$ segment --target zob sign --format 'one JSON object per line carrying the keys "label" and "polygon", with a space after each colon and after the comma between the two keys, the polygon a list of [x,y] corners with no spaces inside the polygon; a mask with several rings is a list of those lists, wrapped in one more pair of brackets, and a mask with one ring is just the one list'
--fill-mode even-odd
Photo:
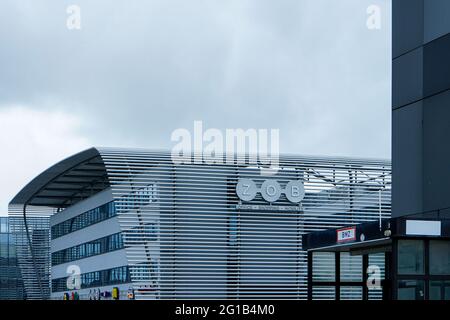
{"label": "zob sign", "polygon": [[337,242],[339,243],[343,242],[352,241],[356,240],[356,227],[348,227],[350,228],[345,228],[337,230]]}
{"label": "zob sign", "polygon": [[263,182],[260,188],[258,188],[253,180],[249,179],[240,179],[237,184],[236,189],[236,193],[239,198],[244,201],[252,201],[256,196],[258,192],[260,192],[264,200],[271,203],[276,202],[280,198],[281,194],[285,194],[286,198],[293,203],[298,203],[303,200],[305,194],[303,182],[301,180],[297,180],[288,182],[284,190],[279,183],[275,180],[270,179]]}

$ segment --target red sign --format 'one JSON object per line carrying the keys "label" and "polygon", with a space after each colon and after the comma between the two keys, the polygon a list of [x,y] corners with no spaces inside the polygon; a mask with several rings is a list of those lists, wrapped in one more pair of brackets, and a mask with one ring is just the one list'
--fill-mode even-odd
{"label": "red sign", "polygon": [[337,230],[337,242],[340,243],[345,242],[352,241],[356,240],[356,227],[347,227],[349,228],[345,228]]}

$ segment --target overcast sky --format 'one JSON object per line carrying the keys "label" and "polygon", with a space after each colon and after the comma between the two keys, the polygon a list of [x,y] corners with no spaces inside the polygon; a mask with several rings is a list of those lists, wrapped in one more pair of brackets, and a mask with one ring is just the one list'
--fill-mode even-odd
{"label": "overcast sky", "polygon": [[[301,154],[390,158],[391,9],[389,0],[107,0],[1,0],[0,5],[0,166],[0,214],[6,214],[8,202],[26,183],[55,162],[91,146],[171,148],[170,134],[177,128],[193,129],[193,120],[202,120],[205,128],[280,129],[281,152]],[[66,25],[68,15],[66,8],[75,3],[81,10],[81,30],[69,30]],[[371,4],[381,7],[381,30],[369,30],[365,24],[369,16],[366,11]]]}

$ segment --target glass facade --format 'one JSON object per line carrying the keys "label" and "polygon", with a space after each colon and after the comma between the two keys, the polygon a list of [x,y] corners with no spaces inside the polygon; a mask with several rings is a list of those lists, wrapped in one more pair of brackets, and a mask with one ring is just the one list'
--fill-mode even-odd
{"label": "glass facade", "polygon": [[18,300],[25,298],[24,287],[22,278],[18,263],[16,248],[13,236],[10,232],[9,222],[7,217],[0,217],[0,300],[5,300],[9,299]]}
{"label": "glass facade", "polygon": [[115,205],[113,201],[112,201],[90,210],[65,221],[55,225],[51,229],[51,234],[53,240],[57,238],[68,234],[87,227],[110,218],[117,214]]}
{"label": "glass facade", "polygon": [[362,286],[354,287],[356,286],[343,286],[341,287],[340,288],[340,300],[361,300],[363,295],[363,291]]}
{"label": "glass facade", "polygon": [[156,286],[158,282],[159,268],[157,261],[154,259],[150,259],[148,264],[143,264],[131,267],[131,273],[134,281],[143,282],[147,282],[152,286]]}
{"label": "glass facade", "polygon": [[128,229],[126,232],[127,239],[134,243],[138,243],[152,241],[157,241],[158,231],[157,227],[155,223],[147,223]]}
{"label": "glass facade", "polygon": [[398,240],[397,249],[398,271],[397,276],[397,299],[402,300],[450,300],[450,240],[420,239],[409,239],[407,240]]}
{"label": "glass facade", "polygon": [[419,275],[424,274],[424,242],[419,240],[398,240],[398,274],[404,274]]}
{"label": "glass facade", "polygon": [[335,254],[331,252],[318,252],[313,254],[312,259],[313,257],[313,281],[320,282],[332,282],[336,280],[335,276]]}
{"label": "glass facade", "polygon": [[446,281],[430,281],[429,290],[429,299],[432,300],[450,300],[450,281],[448,280]]}
{"label": "glass facade", "polygon": [[430,243],[430,274],[435,275],[450,275],[450,241],[445,241],[431,240]]}
{"label": "glass facade", "polygon": [[[341,270],[340,281],[343,282],[359,282],[363,281],[362,266],[362,255],[355,256],[351,256],[349,252],[342,252],[340,255],[340,272]],[[355,292],[350,290],[345,291],[346,292]],[[362,289],[361,292],[362,294]]]}
{"label": "glass facade", "polygon": [[135,209],[140,207],[145,206],[155,201],[156,201],[157,189],[155,184],[149,184],[149,185],[142,187],[137,190],[130,193],[124,196],[120,200],[120,211],[127,211]]}
{"label": "glass facade", "polygon": [[[127,283],[131,281],[130,277],[129,266],[122,266],[114,268],[85,273],[80,275],[81,285],[81,289],[111,285]],[[67,284],[67,276],[62,278],[54,279],[52,281],[52,292],[57,292],[68,291]]]}
{"label": "glass facade", "polygon": [[425,300],[424,282],[423,280],[400,280],[398,283],[398,300]]}
{"label": "glass facade", "polygon": [[57,265],[93,256],[98,255],[117,250],[124,248],[123,238],[121,233],[117,233],[108,236],[97,239],[92,241],[68,248],[52,253],[52,266]]}
{"label": "glass facade", "polygon": [[[374,276],[374,275],[378,274],[380,278],[380,284],[385,283],[386,277],[386,256],[384,252],[379,253],[368,254],[368,266],[371,271],[370,275]],[[383,288],[381,285],[379,288],[373,280],[369,282],[372,284],[368,289],[368,300],[383,300]]]}
{"label": "glass facade", "polygon": [[[340,252],[310,252],[308,259],[312,259],[312,263],[310,264],[311,274],[309,279],[312,291],[309,299],[316,300],[383,300],[383,287],[385,284],[385,273],[386,255],[384,252],[376,253],[365,253],[353,255],[349,252],[344,251]],[[332,292],[329,290],[333,288]]]}

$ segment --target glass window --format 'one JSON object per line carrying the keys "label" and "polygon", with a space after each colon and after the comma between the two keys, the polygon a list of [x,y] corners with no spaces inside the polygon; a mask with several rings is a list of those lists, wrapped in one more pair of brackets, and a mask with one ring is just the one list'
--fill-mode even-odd
{"label": "glass window", "polygon": [[335,281],[335,253],[331,252],[314,252],[312,256],[313,258],[313,281],[318,281],[326,282]]}
{"label": "glass window", "polygon": [[86,253],[85,246],[86,248],[85,244],[81,244],[83,245],[80,245],[80,258],[86,257]]}
{"label": "glass window", "polygon": [[360,255],[355,256],[351,256],[349,252],[340,252],[340,273],[341,281],[346,282],[362,282],[362,256]]}
{"label": "glass window", "polygon": [[421,240],[398,240],[398,274],[424,274],[424,242]]}
{"label": "glass window", "polygon": [[380,280],[384,280],[385,278],[385,253],[383,252],[384,253],[379,253],[369,254],[368,258],[369,268],[373,271],[371,272],[378,271],[379,269]]}
{"label": "glass window", "polygon": [[402,280],[398,282],[398,300],[424,300],[425,295],[424,292],[424,281],[420,280]]}
{"label": "glass window", "polygon": [[7,233],[8,231],[8,227],[6,219],[1,219],[0,222],[0,232],[3,233]]}
{"label": "glass window", "polygon": [[450,300],[450,281],[430,281],[429,287],[429,299],[432,300]]}
{"label": "glass window", "polygon": [[52,234],[52,239],[60,237],[64,235],[81,229],[114,216],[116,212],[114,201],[98,207],[83,213],[79,215],[56,225],[51,228]]}
{"label": "glass window", "polygon": [[0,234],[0,242],[4,244],[7,244],[8,242],[9,237],[7,233],[3,234]]}
{"label": "glass window", "polygon": [[435,275],[450,275],[450,241],[446,241],[432,240],[430,243],[430,274]]}
{"label": "glass window", "polygon": [[102,253],[101,250],[100,242],[95,242],[94,245],[94,255],[96,255]]}
{"label": "glass window", "polygon": [[335,300],[336,298],[335,287],[331,286],[314,286],[312,290],[313,300]]}
{"label": "glass window", "polygon": [[344,286],[340,288],[340,299],[343,300],[362,300],[362,291],[363,291],[361,286]]}
{"label": "glass window", "polygon": [[[370,286],[369,284],[368,289],[368,300],[383,300],[383,291],[381,285],[381,281],[385,279],[385,252],[382,253],[374,253],[368,255],[368,270],[366,271],[371,278]],[[380,283],[377,282],[378,275]]]}
{"label": "glass window", "polygon": [[381,289],[369,289],[368,294],[368,300],[373,300],[378,301],[383,300],[383,290]]}
{"label": "glass window", "polygon": [[52,253],[52,265],[55,265],[68,262],[75,260],[82,259],[91,256],[106,253],[115,250],[121,249],[125,246],[122,238],[122,234],[118,233],[92,241],[62,250],[57,252]]}

